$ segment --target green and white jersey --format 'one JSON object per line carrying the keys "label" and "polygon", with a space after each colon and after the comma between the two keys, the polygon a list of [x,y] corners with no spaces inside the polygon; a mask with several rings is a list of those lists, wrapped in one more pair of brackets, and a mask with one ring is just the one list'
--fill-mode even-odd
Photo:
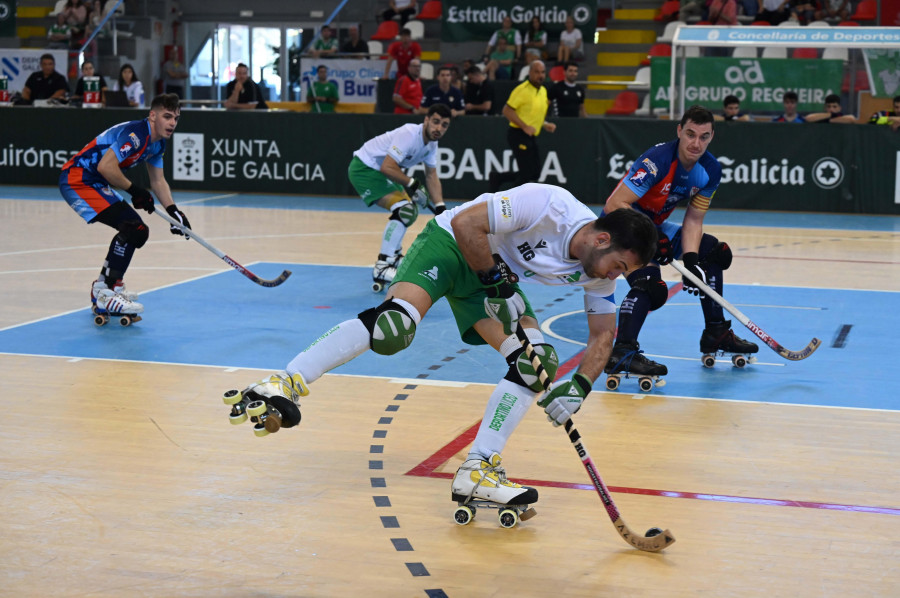
{"label": "green and white jersey", "polygon": [[312,112],[331,113],[335,112],[335,104],[330,102],[317,102],[312,98],[317,97],[334,98],[339,99],[337,86],[333,82],[329,81],[322,82],[317,80],[310,83],[307,99],[309,103],[313,104]]}
{"label": "green and white jersey", "polygon": [[437,140],[426,144],[423,139],[423,130],[424,124],[407,124],[398,128],[375,137],[366,142],[361,148],[355,151],[353,155],[358,157],[366,166],[379,171],[386,155],[390,155],[395,162],[402,168],[408,168],[424,162],[427,167],[436,168],[436,160],[438,148]]}
{"label": "green and white jersey", "polygon": [[570,243],[577,231],[598,218],[595,214],[565,189],[552,185],[529,183],[493,194],[488,193],[435,217],[436,223],[452,235],[451,221],[455,215],[480,203],[488,203],[489,239],[492,251],[501,257],[522,282],[528,281],[551,285],[568,285],[582,287],[585,292],[585,311],[589,314],[615,314],[616,306],[614,299],[615,280],[591,278],[586,274],[580,261],[569,256]]}

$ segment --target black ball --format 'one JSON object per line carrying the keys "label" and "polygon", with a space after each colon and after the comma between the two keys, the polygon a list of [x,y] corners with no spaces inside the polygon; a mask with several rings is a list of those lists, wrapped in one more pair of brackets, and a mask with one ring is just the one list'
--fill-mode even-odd
{"label": "black ball", "polygon": [[663,532],[664,531],[657,527],[653,527],[653,528],[648,529],[646,533],[645,532],[645,537],[653,537],[663,533]]}

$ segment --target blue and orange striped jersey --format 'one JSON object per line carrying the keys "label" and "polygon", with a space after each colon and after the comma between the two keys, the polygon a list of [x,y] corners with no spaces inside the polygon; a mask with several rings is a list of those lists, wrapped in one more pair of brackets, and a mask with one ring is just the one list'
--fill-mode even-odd
{"label": "blue and orange striped jersey", "polygon": [[163,168],[163,157],[166,143],[163,138],[151,144],[151,132],[149,120],[145,119],[120,123],[104,131],[89,143],[63,166],[62,171],[73,167],[82,169],[85,182],[95,179],[103,180],[97,169],[99,162],[108,149],[114,151],[120,167],[124,171],[142,162],[146,162],[155,167]]}

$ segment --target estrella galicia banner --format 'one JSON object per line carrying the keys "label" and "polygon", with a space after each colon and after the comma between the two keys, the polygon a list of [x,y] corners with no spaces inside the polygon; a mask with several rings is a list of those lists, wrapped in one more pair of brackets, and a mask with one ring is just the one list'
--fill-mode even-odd
{"label": "estrella galicia banner", "polygon": [[0,0],[0,37],[16,37],[16,19],[15,0]]}
{"label": "estrella galicia banner", "polygon": [[540,19],[543,27],[548,33],[550,41],[558,41],[559,33],[565,29],[566,18],[571,15],[575,22],[575,28],[581,31],[584,43],[591,43],[594,38],[594,31],[596,27],[596,3],[583,0],[560,0],[550,3],[532,0],[443,0],[442,41],[450,42],[481,41],[487,42],[495,31],[501,28],[503,19],[508,16],[512,19],[513,27],[523,34],[530,26],[532,18],[536,16]]}
{"label": "estrella galicia banner", "polygon": [[[831,93],[840,93],[843,74],[843,62],[839,60],[796,60],[753,58],[746,59],[704,57],[685,59],[686,78],[685,105],[699,104],[715,111],[721,110],[724,98],[729,95],[735,95],[740,99],[742,111],[766,111],[777,112],[783,109],[782,98],[783,92],[791,90],[797,92],[799,100],[797,109],[801,112],[818,112],[823,110],[824,98]],[[651,107],[669,108],[669,89],[671,57],[652,57],[651,62]]]}

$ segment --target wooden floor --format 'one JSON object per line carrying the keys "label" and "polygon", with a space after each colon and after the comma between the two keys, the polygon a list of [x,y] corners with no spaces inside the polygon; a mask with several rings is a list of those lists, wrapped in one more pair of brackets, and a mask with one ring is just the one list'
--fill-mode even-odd
{"label": "wooden floor", "polygon": [[[465,446],[437,465],[433,478],[406,474],[478,423],[491,386],[476,384],[410,384],[409,380],[326,375],[303,404],[303,425],[260,440],[246,426],[231,427],[219,397],[224,389],[242,387],[266,373],[171,364],[0,354],[0,385],[5,415],[0,437],[0,596],[448,596],[452,597],[609,596],[887,597],[900,595],[900,412],[644,396],[595,391],[577,418],[587,446],[608,486],[683,492],[685,498],[615,492],[614,499],[631,528],[670,527],[678,541],[661,554],[634,551],[617,536],[595,492],[570,487],[590,482],[566,437],[533,408],[509,443],[503,461],[513,478],[558,481],[562,487],[541,487],[537,517],[506,531],[484,512],[469,527],[453,524],[448,475],[466,453]],[[0,329],[82,308],[110,238],[109,228],[84,225],[62,201],[0,201]],[[730,243],[737,256],[728,281],[772,285],[900,291],[900,237],[894,232],[732,227],[710,227]],[[242,262],[267,261],[361,265],[370,264],[384,221],[382,214],[184,206],[198,232]],[[171,237],[158,217],[150,216],[151,242],[137,254],[127,280],[138,291],[178,283],[228,267],[198,245]],[[856,512],[827,505],[883,506],[880,512]],[[771,498],[782,502],[732,501],[724,497]],[[297,351],[312,339],[297,340]]]}

